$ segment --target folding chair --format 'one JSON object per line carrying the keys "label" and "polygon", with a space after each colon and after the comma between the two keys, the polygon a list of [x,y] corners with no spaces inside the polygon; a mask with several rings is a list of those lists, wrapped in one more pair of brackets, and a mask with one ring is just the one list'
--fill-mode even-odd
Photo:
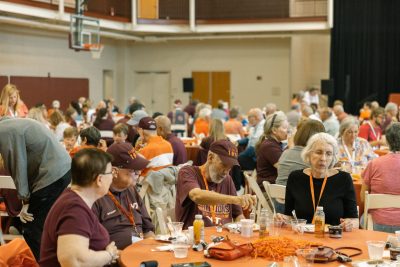
{"label": "folding chair", "polygon": [[[15,184],[11,176],[0,176],[0,189],[16,189]],[[23,238],[22,235],[8,235],[10,234],[4,235],[1,228],[1,222],[0,224],[0,244],[4,245],[5,244],[5,240],[12,240],[16,238]],[[5,217],[10,215],[8,213],[4,211],[0,211],[0,222],[2,216]]]}
{"label": "folding chair", "polygon": [[256,171],[253,171],[252,175],[249,175],[246,171],[244,174],[245,178],[248,183],[248,184],[251,189],[255,194],[256,195],[258,200],[257,203],[257,208],[256,213],[258,219],[262,208],[268,209],[271,213],[272,212],[271,208],[266,199],[259,186],[256,181],[257,177],[257,175]]}
{"label": "folding chair", "polygon": [[263,185],[266,191],[268,197],[271,201],[273,209],[274,215],[276,214],[276,211],[274,203],[272,200],[273,199],[285,199],[286,190],[286,186],[275,184],[271,184],[267,181],[263,181]]}
{"label": "folding chair", "polygon": [[368,213],[369,208],[370,209],[389,208],[400,208],[400,195],[380,194],[369,194],[368,191],[365,191],[364,212],[364,220],[363,227],[364,229],[373,230],[373,222],[372,215]]}

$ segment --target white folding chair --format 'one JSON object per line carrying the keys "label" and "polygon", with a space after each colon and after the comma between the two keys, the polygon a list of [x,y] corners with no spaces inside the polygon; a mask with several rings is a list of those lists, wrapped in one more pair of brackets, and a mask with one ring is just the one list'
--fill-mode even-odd
{"label": "white folding chair", "polygon": [[263,181],[263,185],[265,189],[269,199],[270,199],[272,204],[274,215],[276,214],[276,211],[274,203],[272,200],[275,199],[285,199],[286,190],[286,186],[275,184],[271,184],[267,181]]}
{"label": "white folding chair", "polygon": [[272,212],[271,208],[267,201],[258,184],[257,183],[257,175],[256,171],[253,171],[252,175],[249,175],[249,173],[245,172],[244,173],[245,178],[248,183],[248,184],[251,189],[256,195],[258,200],[257,203],[257,208],[256,213],[258,219],[262,208],[268,209],[271,213]]}
{"label": "white folding chair", "polygon": [[113,138],[113,131],[109,130],[101,130],[100,132],[101,138]]}
{"label": "white folding chair", "polygon": [[389,208],[400,208],[400,195],[380,194],[369,194],[368,191],[365,191],[364,212],[364,220],[363,227],[364,229],[373,230],[373,220],[371,214],[368,214],[368,210],[370,209]]}
{"label": "white folding chair", "polygon": [[[16,189],[15,184],[11,176],[0,176],[0,189]],[[8,234],[4,235],[1,228],[0,229],[0,244],[4,245],[5,244],[5,240],[11,240],[17,238],[23,238],[22,235],[12,235]],[[1,211],[0,212],[0,221],[2,216],[5,217],[10,215],[7,212]]]}

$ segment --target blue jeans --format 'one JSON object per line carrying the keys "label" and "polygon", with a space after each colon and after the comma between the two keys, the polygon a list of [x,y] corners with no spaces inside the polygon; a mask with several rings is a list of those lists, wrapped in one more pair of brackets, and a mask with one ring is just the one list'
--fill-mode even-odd
{"label": "blue jeans", "polygon": [[280,203],[278,202],[273,198],[273,205],[274,203],[276,213],[279,213],[284,214],[285,210],[285,204]]}
{"label": "blue jeans", "polygon": [[[400,226],[390,225],[379,224],[374,222],[373,225],[373,229],[374,231],[378,231],[390,233],[394,233],[396,231],[400,230]],[[364,223],[364,214],[363,214],[360,220],[360,224],[363,225]]]}

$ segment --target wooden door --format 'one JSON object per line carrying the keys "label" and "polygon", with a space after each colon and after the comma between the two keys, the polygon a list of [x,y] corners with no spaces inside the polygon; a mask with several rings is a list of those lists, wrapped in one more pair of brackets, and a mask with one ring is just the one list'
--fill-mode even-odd
{"label": "wooden door", "polygon": [[192,77],[194,80],[194,91],[192,95],[192,99],[197,99],[201,102],[210,104],[214,107],[217,107],[218,101],[222,100],[230,104],[230,72],[192,72]]}
{"label": "wooden door", "polygon": [[143,19],[158,19],[158,0],[139,0],[138,3],[138,18]]}
{"label": "wooden door", "polygon": [[211,83],[210,81],[211,75],[210,77],[210,72],[192,72],[192,76],[194,84],[194,91],[192,95],[192,99],[196,99],[204,103],[210,103],[211,99],[210,92]]}
{"label": "wooden door", "polygon": [[229,105],[230,103],[230,72],[212,72],[211,75],[211,81],[212,87],[211,85],[212,91],[211,104],[213,107],[217,107],[218,103],[219,100],[223,100],[224,102],[228,102]]}

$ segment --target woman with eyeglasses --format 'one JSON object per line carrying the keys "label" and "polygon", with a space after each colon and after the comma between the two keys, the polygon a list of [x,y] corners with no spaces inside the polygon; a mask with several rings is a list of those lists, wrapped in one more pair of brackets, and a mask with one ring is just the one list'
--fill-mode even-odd
{"label": "woman with eyeglasses", "polygon": [[284,215],[277,215],[285,220],[292,216],[292,211],[295,210],[297,217],[302,219],[306,219],[308,223],[312,223],[317,206],[322,206],[325,214],[325,223],[333,225],[337,225],[342,224],[347,232],[354,228],[358,228],[359,222],[355,193],[352,179],[349,173],[340,171],[333,168],[338,158],[338,147],[336,139],[327,133],[317,133],[310,138],[302,152],[301,156],[304,162],[309,164],[310,168],[294,171],[289,176],[286,187],[285,208]]}
{"label": "woman with eyeglasses", "polygon": [[95,201],[107,194],[113,179],[112,164],[111,166],[112,156],[111,155],[99,149],[93,148],[85,148],[76,153],[72,160],[71,168],[72,180],[71,188],[66,189],[59,197],[52,207],[46,219],[42,236],[40,260],[40,266],[44,267],[69,266],[102,266],[113,263],[118,257],[118,250],[114,242],[110,242],[110,238],[108,232],[101,224],[96,216],[91,209]]}
{"label": "woman with eyeglasses", "polygon": [[277,164],[280,157],[285,147],[282,141],[286,140],[288,136],[288,132],[289,124],[287,120],[286,116],[283,112],[279,111],[268,116],[264,125],[264,132],[255,147],[257,158],[257,182],[260,186],[260,188],[265,188],[261,185],[263,181],[267,181],[274,184],[277,177]]}
{"label": "woman with eyeglasses", "polygon": [[339,137],[338,141],[339,149],[339,162],[343,164],[347,164],[350,169],[354,172],[356,168],[365,168],[367,163],[374,158],[379,157],[374,152],[368,141],[362,138],[358,137],[359,131],[359,121],[354,117],[348,117],[342,121],[339,130]]}

